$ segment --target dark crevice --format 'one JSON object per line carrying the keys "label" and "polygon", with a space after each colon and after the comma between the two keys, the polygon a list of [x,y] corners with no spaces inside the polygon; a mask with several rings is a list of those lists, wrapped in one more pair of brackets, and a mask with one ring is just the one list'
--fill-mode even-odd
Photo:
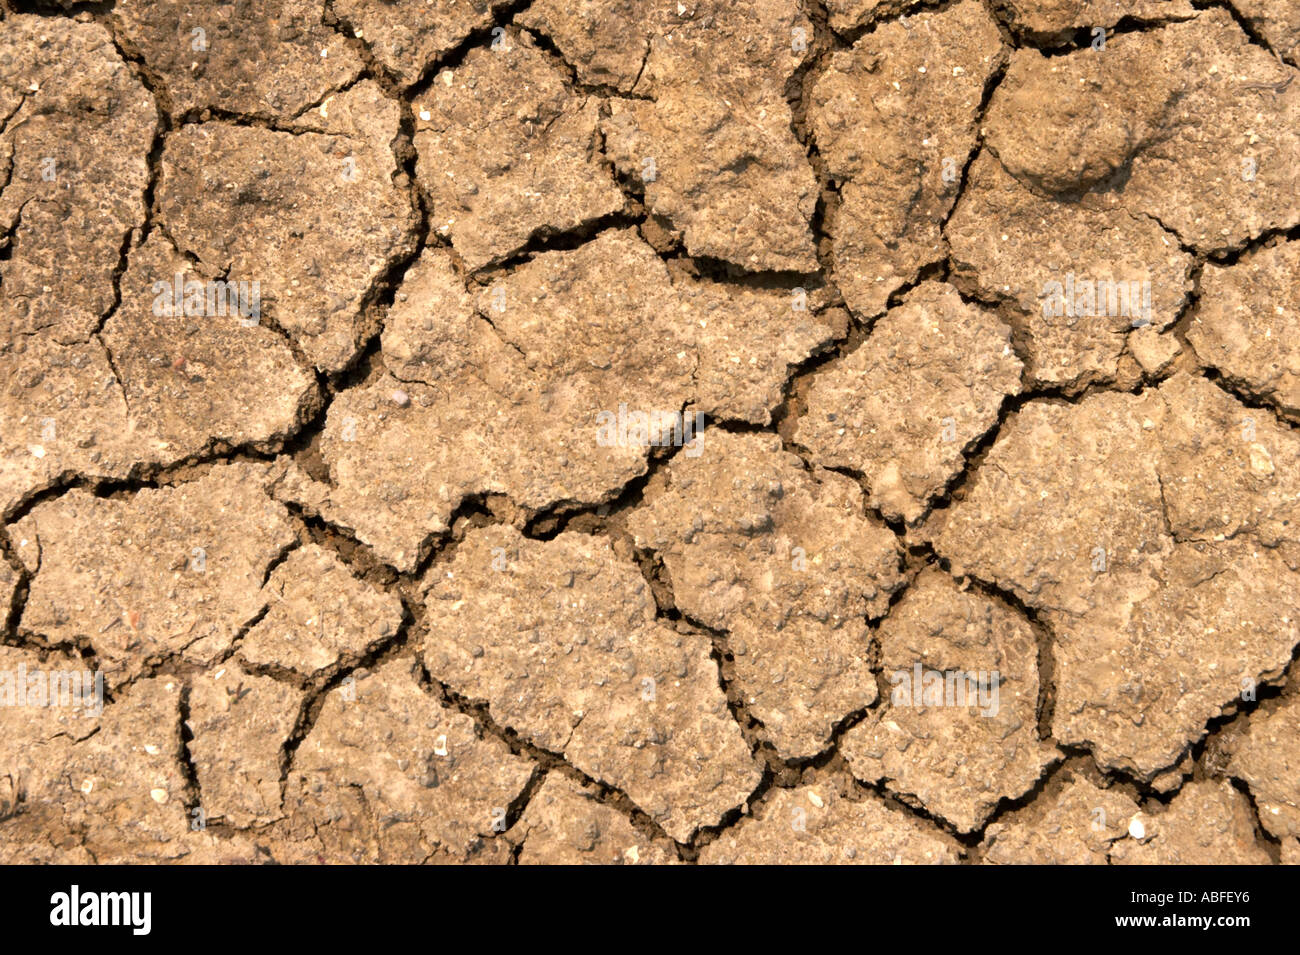
{"label": "dark crevice", "polygon": [[55,18],[73,18],[83,14],[98,17],[111,12],[115,5],[116,0],[81,0],[81,2],[69,2],[69,0],[9,0],[9,9],[16,14],[24,14]]}
{"label": "dark crevice", "polygon": [[512,728],[500,724],[492,717],[488,703],[463,696],[433,677],[421,662],[418,668],[420,683],[424,690],[443,707],[468,716],[488,734],[505,743],[513,755],[526,759],[548,772],[557,772],[591,791],[598,800],[627,816],[637,829],[670,844],[677,845],[657,823],[620,789],[587,775],[565,760],[562,754],[539,747]]}
{"label": "dark crevice", "polygon": [[[1006,76],[1010,63],[1010,55],[1004,51],[1001,61],[986,80],[972,126],[976,133],[976,139],[966,158],[957,182],[954,196],[939,225],[939,235],[945,235],[948,223],[955,212],[961,199],[965,194],[969,181],[970,170],[985,147],[984,142],[984,123],[994,95]],[[950,268],[950,262],[946,260],[945,264]]]}
{"label": "dark crevice", "polygon": [[[175,119],[174,128],[178,129],[192,125],[223,125],[231,127],[260,129],[293,136],[314,135],[329,135],[301,122],[301,116],[310,109],[300,112],[291,122],[283,122],[276,113],[256,114],[242,113],[214,106],[193,107]],[[344,92],[345,87],[336,92]]]}
{"label": "dark crevice", "polygon": [[1261,810],[1249,786],[1245,781],[1235,777],[1230,777],[1229,781],[1236,791],[1243,795],[1250,808],[1256,844],[1268,855],[1272,864],[1280,864],[1281,858],[1281,840],[1268,831],[1263,824]]}
{"label": "dark crevice", "polygon": [[473,281],[483,285],[488,285],[499,276],[511,272],[542,254],[558,251],[573,251],[585,245],[602,233],[611,230],[635,229],[642,223],[643,217],[631,215],[621,211],[594,218],[570,229],[559,229],[549,226],[543,226],[536,230],[524,246],[504,257],[473,270]]}
{"label": "dark crevice", "polygon": [[865,20],[855,26],[842,28],[835,32],[836,41],[839,48],[851,47],[886,24],[900,20],[906,25],[908,19],[923,14],[935,14],[944,12],[957,5],[964,0],[880,0]]}
{"label": "dark crevice", "polygon": [[308,688],[302,699],[294,726],[281,750],[281,773],[280,786],[282,803],[287,796],[287,785],[297,750],[313,730],[330,693],[340,690],[345,682],[359,672],[373,670],[406,652],[417,617],[403,600],[404,615],[402,623],[391,637],[376,644],[352,663],[315,677],[303,684]]}
{"label": "dark crevice", "polygon": [[[553,57],[567,74],[569,87],[575,92],[581,95],[605,98],[616,98],[649,101],[653,102],[653,96],[632,92],[635,88],[635,83],[628,92],[612,86],[588,83],[581,80],[576,69],[567,59],[552,38],[535,28],[521,27],[519,32],[531,38],[539,49]],[[642,62],[642,71],[646,62]],[[647,60],[649,50],[647,46]]]}
{"label": "dark crevice", "polygon": [[195,817],[196,810],[202,814],[202,793],[196,766],[191,748],[194,738],[191,709],[191,686],[187,683],[181,687],[179,696],[180,746],[177,759],[185,785],[185,808],[187,821]]}
{"label": "dark crevice", "polygon": [[[529,8],[534,0],[509,0],[509,2],[493,4],[491,8],[492,24],[473,30],[454,46],[436,57],[423,68],[419,77],[407,85],[405,98],[412,103],[425,94],[436,76],[444,70],[458,68],[473,49],[490,45],[494,37],[494,30],[512,25],[515,17]],[[343,21],[344,28],[355,34],[350,25]]]}
{"label": "dark crevice", "polygon": [[1228,13],[1242,31],[1249,39],[1250,43],[1263,49],[1279,61],[1292,66],[1297,66],[1280,55],[1251,21],[1241,14],[1230,0],[1191,0],[1192,6],[1198,11],[1218,9]]}
{"label": "dark crevice", "polygon": [[1261,398],[1243,388],[1242,383],[1212,367],[1203,368],[1203,376],[1232,397],[1243,406],[1266,413],[1271,421],[1283,430],[1300,431],[1300,422],[1293,421],[1284,416],[1282,409],[1267,399]]}
{"label": "dark crevice", "polygon": [[1230,248],[1213,250],[1200,257],[1219,267],[1228,268],[1266,248],[1282,242],[1300,241],[1300,224],[1287,228],[1271,228],[1239,245]]}
{"label": "dark crevice", "polygon": [[[994,583],[966,574],[963,579],[967,580],[973,588],[986,598],[1026,621],[1034,635],[1037,646],[1038,698],[1036,709],[1038,738],[1042,741],[1054,742],[1052,728],[1056,702],[1056,679],[1055,650],[1058,640],[1052,628],[1040,612],[1015,593]],[[945,572],[952,574],[949,562],[935,553],[934,560]]]}
{"label": "dark crevice", "polygon": [[531,801],[544,782],[549,771],[539,763],[534,763],[530,777],[522,789],[506,808],[504,823],[506,827],[497,837],[511,842],[510,854],[511,862],[518,865],[518,858],[523,846],[523,840],[515,841],[511,835]]}

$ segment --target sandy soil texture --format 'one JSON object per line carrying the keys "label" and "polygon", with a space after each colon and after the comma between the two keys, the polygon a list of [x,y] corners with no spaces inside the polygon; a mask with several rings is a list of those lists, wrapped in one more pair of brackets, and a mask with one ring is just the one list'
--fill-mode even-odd
{"label": "sandy soil texture", "polygon": [[252,0],[227,5],[161,0],[0,1],[0,862],[652,864],[775,863],[1151,864],[1300,862],[1300,13],[1294,0]]}

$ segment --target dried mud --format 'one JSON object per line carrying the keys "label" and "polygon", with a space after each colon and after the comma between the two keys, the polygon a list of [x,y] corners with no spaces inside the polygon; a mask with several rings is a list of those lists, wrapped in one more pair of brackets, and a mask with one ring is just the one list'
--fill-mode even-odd
{"label": "dried mud", "polygon": [[1300,124],[1300,23],[1291,0],[681,0],[429,0],[262,0],[216,7],[169,0],[1,1],[0,41],[0,862],[650,864],[1281,864],[1300,859]]}

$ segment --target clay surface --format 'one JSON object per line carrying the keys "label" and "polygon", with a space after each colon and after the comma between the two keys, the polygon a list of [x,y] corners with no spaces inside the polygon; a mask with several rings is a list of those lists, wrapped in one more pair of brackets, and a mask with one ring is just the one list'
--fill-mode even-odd
{"label": "clay surface", "polygon": [[1293,0],[510,0],[3,1],[0,5],[0,863],[202,864],[1295,864],[1300,861],[1300,74],[1300,15]]}

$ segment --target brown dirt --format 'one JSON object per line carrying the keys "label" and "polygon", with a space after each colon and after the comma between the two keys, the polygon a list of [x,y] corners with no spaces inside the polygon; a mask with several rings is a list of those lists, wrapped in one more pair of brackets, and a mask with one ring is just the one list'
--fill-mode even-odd
{"label": "brown dirt", "polygon": [[1290,0],[681,0],[432,0],[256,0],[231,7],[158,0],[0,2],[0,862],[1291,864],[1300,854],[1300,82],[1300,24]]}

